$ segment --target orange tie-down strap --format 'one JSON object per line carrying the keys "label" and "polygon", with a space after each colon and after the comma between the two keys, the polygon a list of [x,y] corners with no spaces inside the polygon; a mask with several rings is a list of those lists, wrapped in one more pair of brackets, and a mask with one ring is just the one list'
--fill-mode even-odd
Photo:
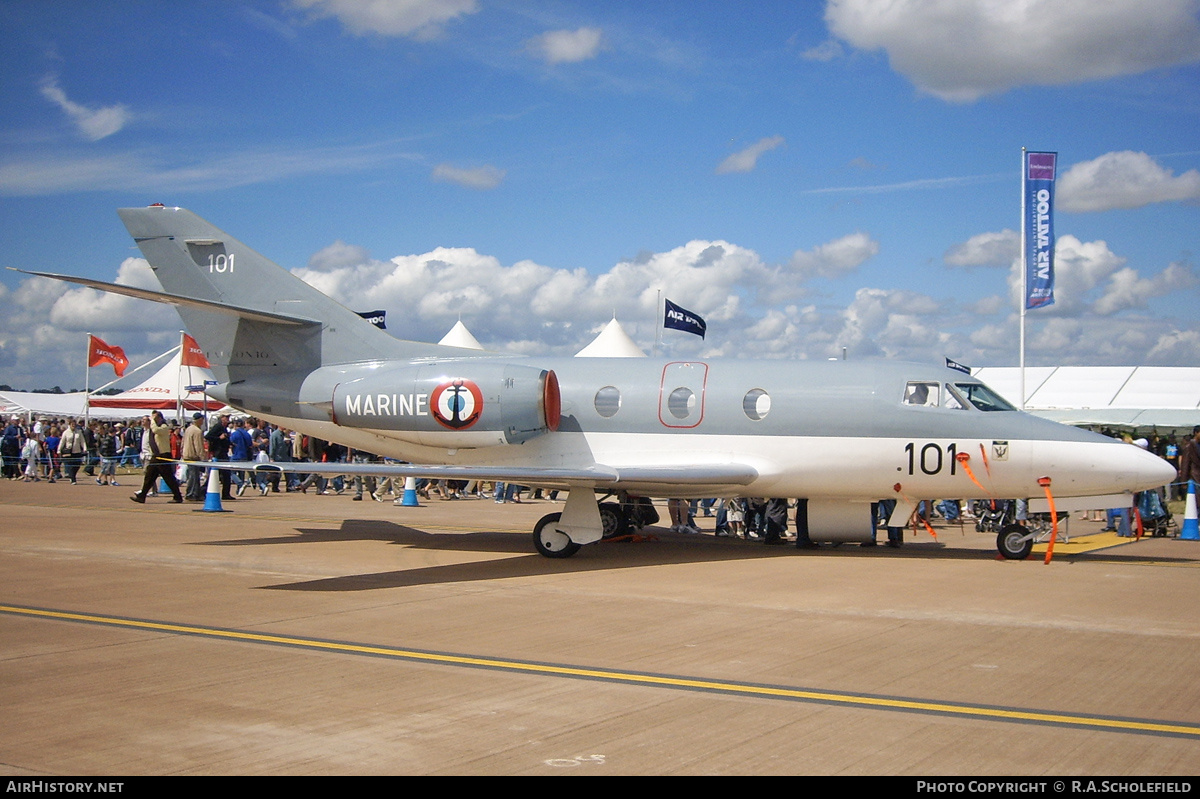
{"label": "orange tie-down strap", "polygon": [[[970,455],[965,452],[961,452],[956,455],[956,459],[970,479],[976,486],[988,496],[994,498],[994,494],[979,482],[970,466]],[[990,478],[990,470],[983,444],[979,444],[985,467]]]}
{"label": "orange tie-down strap", "polygon": [[1057,538],[1058,526],[1058,522],[1056,510],[1051,488],[1051,478],[1047,476],[1038,479],[1038,483],[1043,487],[1048,502],[1052,525],[1052,530],[1044,562],[1045,564],[1049,564],[1052,559],[1055,542]]}

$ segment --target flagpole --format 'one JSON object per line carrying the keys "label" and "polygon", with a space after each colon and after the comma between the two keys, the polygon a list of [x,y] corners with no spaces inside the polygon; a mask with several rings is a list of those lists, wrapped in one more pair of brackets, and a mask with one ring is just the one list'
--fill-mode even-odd
{"label": "flagpole", "polygon": [[659,355],[659,349],[662,337],[664,314],[662,299],[662,292],[660,288],[656,294],[656,309],[657,319],[655,323],[656,333],[653,354],[656,359]]}
{"label": "flagpole", "polygon": [[90,362],[92,347],[92,334],[88,331],[87,338],[87,349],[84,360],[85,366],[85,405],[84,409],[85,413],[84,422],[85,430],[90,421]]}
{"label": "flagpole", "polygon": [[1019,319],[1019,389],[1020,393],[1019,408],[1024,411],[1026,403],[1025,362],[1026,336],[1026,317],[1028,269],[1027,258],[1026,223],[1026,193],[1027,163],[1026,147],[1021,148],[1021,179],[1020,183],[1021,193],[1020,248],[1021,284]]}
{"label": "flagpole", "polygon": [[[181,336],[180,345],[180,368],[176,370],[177,384],[177,397],[176,418],[180,420],[181,426],[183,425],[185,420],[183,386],[182,377],[183,355],[186,344],[183,336],[185,335],[184,331],[180,331]],[[190,384],[190,365],[189,368],[189,386]]]}

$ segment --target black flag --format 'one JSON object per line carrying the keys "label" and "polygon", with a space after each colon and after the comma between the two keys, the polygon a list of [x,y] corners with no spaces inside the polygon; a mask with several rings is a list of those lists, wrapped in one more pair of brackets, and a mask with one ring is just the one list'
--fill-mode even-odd
{"label": "black flag", "polygon": [[669,328],[689,332],[704,338],[706,331],[706,324],[703,318],[673,303],[667,298],[665,304],[664,328]]}

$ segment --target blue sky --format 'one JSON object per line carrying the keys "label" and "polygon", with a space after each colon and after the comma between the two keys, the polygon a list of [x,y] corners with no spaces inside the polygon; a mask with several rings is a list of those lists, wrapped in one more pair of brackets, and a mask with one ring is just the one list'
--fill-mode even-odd
{"label": "blue sky", "polygon": [[[0,3],[0,265],[155,286],[114,209],[160,202],[189,208],[355,309],[385,308],[393,335],[437,341],[459,318],[488,347],[526,354],[573,354],[615,315],[646,351],[653,347],[658,292],[708,319],[707,339],[666,332],[663,352],[682,357],[895,357],[1001,367],[1017,363],[1016,251],[1021,147],[1060,152],[1057,304],[1029,314],[1029,364],[1194,365],[1200,361],[1200,280],[1194,264],[1200,228],[1200,0],[839,0],[789,3],[283,0],[257,2]],[[0,381],[21,388],[82,386],[85,331],[121,346],[137,364],[177,342],[180,322],[172,309],[65,287],[5,270],[0,275]]]}

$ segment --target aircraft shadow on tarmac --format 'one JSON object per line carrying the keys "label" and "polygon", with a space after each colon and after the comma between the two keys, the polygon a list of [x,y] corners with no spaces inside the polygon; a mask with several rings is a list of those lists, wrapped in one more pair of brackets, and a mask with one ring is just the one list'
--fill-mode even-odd
{"label": "aircraft shadow on tarmac", "polygon": [[349,541],[374,541],[436,551],[523,555],[488,560],[373,573],[356,574],[262,587],[267,589],[305,591],[359,591],[432,584],[478,581],[663,565],[743,560],[776,557],[846,557],[925,558],[975,560],[995,558],[994,551],[948,547],[937,541],[908,542],[900,551],[884,547],[864,548],[851,544],[799,551],[792,545],[769,547],[755,541],[678,534],[649,527],[646,541],[605,541],[586,547],[570,559],[551,560],[533,553],[529,534],[493,531],[469,532],[429,532],[387,521],[347,519],[337,528],[296,528],[297,535],[196,542],[203,546],[262,546]]}

